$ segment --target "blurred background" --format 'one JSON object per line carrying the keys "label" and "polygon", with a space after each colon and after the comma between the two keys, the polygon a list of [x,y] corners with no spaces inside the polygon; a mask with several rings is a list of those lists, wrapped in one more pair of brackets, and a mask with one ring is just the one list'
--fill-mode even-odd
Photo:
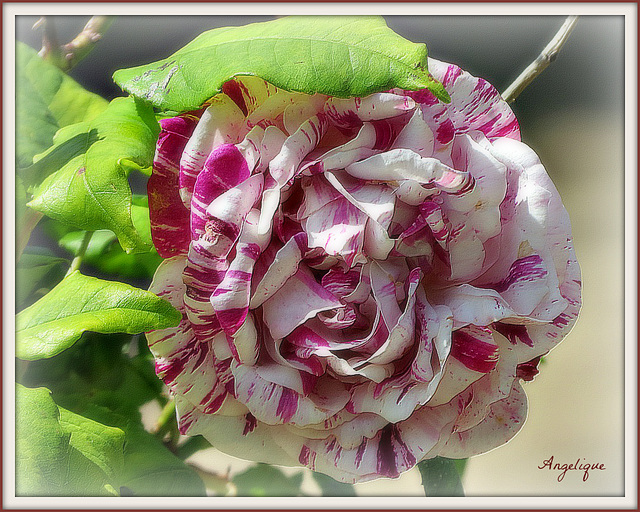
{"label": "blurred background", "polygon": [[[572,220],[576,251],[583,275],[583,309],[574,331],[545,359],[539,375],[524,387],[529,398],[529,417],[522,431],[507,445],[469,460],[463,481],[467,496],[622,496],[624,492],[624,366],[623,309],[624,118],[623,16],[583,16],[556,61],[522,93],[513,106],[520,123],[524,142],[535,149],[558,188]],[[427,43],[430,57],[455,63],[475,75],[489,80],[501,93],[540,52],[562,24],[563,16],[386,16],[389,27],[411,41]],[[73,70],[70,75],[88,89],[109,99],[123,94],[110,79],[116,69],[152,62],[169,55],[207,29],[273,19],[267,16],[119,16],[91,55]],[[361,496],[423,495],[418,470],[412,470],[397,480],[380,480],[355,486]],[[242,471],[248,464],[210,449],[196,455],[191,462],[216,471]],[[558,483],[558,472],[538,469],[552,455],[558,463],[602,463],[605,471],[591,471],[586,483],[579,472],[570,472]],[[88,16],[53,17],[60,43],[69,41],[83,28]],[[41,33],[31,29],[38,16],[17,16],[17,39],[39,50]],[[307,493],[318,492],[308,475],[304,478]]]}

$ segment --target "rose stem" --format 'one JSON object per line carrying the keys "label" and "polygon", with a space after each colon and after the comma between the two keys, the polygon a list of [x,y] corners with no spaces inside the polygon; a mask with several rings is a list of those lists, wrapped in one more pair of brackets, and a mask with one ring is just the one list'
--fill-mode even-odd
{"label": "rose stem", "polygon": [[80,246],[75,256],[70,265],[65,277],[69,275],[80,268],[81,263],[86,251],[94,231],[86,231],[83,238]]}
{"label": "rose stem", "polygon": [[43,25],[43,47],[38,54],[45,59],[49,60],[62,70],[66,72],[70,70],[79,62],[90,53],[93,48],[113,22],[115,18],[114,16],[92,16],[81,32],[70,42],[61,46],[58,45],[52,21],[43,16],[34,26],[35,29]]}
{"label": "rose stem", "polygon": [[559,30],[537,58],[530,64],[502,94],[503,99],[508,103],[512,103],[529,84],[545,69],[555,60],[560,50],[573,30],[578,20],[578,16],[568,16]]}
{"label": "rose stem", "polygon": [[166,403],[159,416],[157,422],[153,431],[159,437],[163,438],[167,431],[170,430],[172,422],[174,422],[176,414],[175,411],[175,404],[173,399],[169,399]]}

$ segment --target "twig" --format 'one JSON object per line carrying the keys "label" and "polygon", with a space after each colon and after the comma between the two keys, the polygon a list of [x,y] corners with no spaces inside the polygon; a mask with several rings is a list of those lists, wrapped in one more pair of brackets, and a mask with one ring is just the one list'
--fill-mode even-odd
{"label": "twig", "polygon": [[503,99],[508,103],[513,102],[528,85],[545,69],[555,60],[560,50],[565,43],[577,22],[579,16],[569,16],[556,34],[533,63],[528,66],[505,91],[502,95]]}
{"label": "twig", "polygon": [[71,263],[66,275],[67,276],[80,268],[81,263],[93,234],[93,231],[86,231],[80,246],[74,258]]}
{"label": "twig", "polygon": [[35,30],[42,27],[42,47],[39,53],[39,56],[44,59],[52,62],[57,65],[62,62],[62,51],[59,45],[54,24],[48,17],[42,16],[33,26],[34,31]]}
{"label": "twig", "polygon": [[176,415],[175,410],[175,404],[173,399],[169,399],[162,410],[154,428],[152,432],[162,439],[171,428],[173,422],[174,424]]}
{"label": "twig", "polygon": [[93,49],[95,45],[102,37],[104,33],[111,25],[116,18],[113,16],[93,16],[87,23],[82,31],[70,42],[62,46],[62,52],[67,65],[67,70],[72,68],[80,61]]}
{"label": "twig", "polygon": [[90,53],[93,48],[113,22],[115,18],[114,16],[93,16],[87,23],[81,32],[70,42],[61,46],[58,45],[54,27],[52,21],[43,16],[34,26],[34,29],[43,26],[43,46],[39,53],[42,58],[50,61],[65,72],[70,70],[79,62]]}

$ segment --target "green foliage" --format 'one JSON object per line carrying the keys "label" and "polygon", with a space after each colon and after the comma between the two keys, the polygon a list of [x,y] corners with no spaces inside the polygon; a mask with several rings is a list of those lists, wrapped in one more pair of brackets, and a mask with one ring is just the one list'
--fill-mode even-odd
{"label": "green foliage", "polygon": [[35,297],[47,292],[61,280],[69,263],[66,259],[57,257],[48,249],[31,247],[28,246],[16,266],[16,305],[18,309],[30,302]]}
{"label": "green foliage", "polygon": [[100,469],[108,478],[112,487],[124,469],[124,445],[125,439],[124,432],[117,428],[107,426],[76,414],[60,407],[60,421],[63,431],[70,434],[69,444]]}
{"label": "green foliage", "polygon": [[116,402],[120,395],[114,392],[110,397],[104,392],[101,403],[88,401],[81,395],[73,395],[61,396],[60,401],[84,416],[105,424],[120,428],[125,433],[124,466],[118,478],[118,488],[123,496],[205,496],[204,484],[195,471],[172,453],[159,439],[145,430],[140,422],[139,418],[132,417],[122,410],[115,411],[103,404],[109,401]]}
{"label": "green foliage", "polygon": [[[128,278],[141,279],[147,279],[151,278],[162,259],[153,248],[150,252],[128,254],[116,243],[117,239],[116,234],[109,230],[99,230],[94,232],[84,255],[83,262],[105,273],[117,275]],[[152,244],[147,196],[133,195],[132,220],[136,229],[145,243]],[[58,231],[59,245],[72,254],[76,254],[82,242],[85,231],[68,231],[63,229]],[[60,225],[55,228],[60,230]]]}
{"label": "green foliage", "polygon": [[105,333],[114,333],[123,332],[131,334],[178,325],[181,315],[169,303],[151,293],[122,283],[107,281],[85,276],[76,271],[67,277],[47,295],[19,314],[16,319],[17,340],[16,353],[20,359],[29,360],[52,357],[73,345],[85,331]]}
{"label": "green foliage", "polygon": [[[85,122],[70,126],[59,131],[54,138],[54,145],[32,166],[24,170],[23,176],[34,188],[30,207],[64,223],[86,230],[110,229],[116,234],[123,249],[128,252],[144,252],[150,249],[149,242],[144,240],[136,229],[132,217],[132,195],[127,178],[127,172],[131,167],[131,161],[143,168],[151,165],[159,128],[149,104],[130,98],[117,98],[110,103],[107,109],[90,122]],[[121,161],[126,161],[126,166],[121,165]]]}
{"label": "green foliage", "polygon": [[107,496],[116,494],[116,477],[124,469],[124,432],[80,416],[58,407],[50,396],[50,391],[44,388],[30,389],[17,384],[16,393],[16,495],[25,496]]}
{"label": "green foliage", "polygon": [[356,496],[355,490],[353,485],[337,481],[330,476],[317,472],[313,472],[313,478],[319,486],[322,492],[322,496],[330,497],[331,496],[352,497]]}
{"label": "green foliage", "polygon": [[[113,232],[108,230],[99,230],[94,232],[82,262],[108,274],[119,275],[126,278],[143,279],[151,278],[162,259],[155,250],[145,253],[126,254],[117,242],[117,238]],[[79,247],[85,232],[81,231],[73,231],[63,236],[59,241],[60,246],[73,254]]]}
{"label": "green foliage", "polygon": [[15,224],[16,228],[16,257],[19,258],[27,244],[33,230],[42,217],[42,214],[31,209],[25,206],[29,199],[29,195],[22,181],[18,176],[16,176],[15,185],[15,210],[16,220]]}
{"label": "green foliage", "polygon": [[252,496],[256,497],[277,496],[299,496],[301,492],[300,488],[303,478],[303,473],[297,473],[289,477],[282,472],[279,468],[267,464],[259,463],[236,475],[232,481],[236,487],[238,496]]}
{"label": "green foliage", "polygon": [[22,373],[21,382],[30,387],[44,386],[50,389],[56,399],[63,399],[62,405],[74,411],[80,411],[88,403],[99,405],[137,422],[141,420],[139,408],[144,404],[158,398],[162,390],[162,382],[155,376],[153,360],[143,336],[133,337],[121,334],[102,335],[95,333],[85,333],[80,344],[51,358],[27,362],[19,361],[27,366]]}
{"label": "green foliage", "polygon": [[204,486],[197,473],[169,451],[156,437],[145,431],[139,421],[114,412],[103,406],[68,396],[60,398],[72,407],[79,409],[79,414],[58,406],[45,388],[32,389],[17,385],[17,445],[16,478],[18,495],[33,496],[107,496],[116,494],[142,496],[204,496]]}
{"label": "green foliage", "polygon": [[440,457],[424,460],[417,464],[421,475],[426,497],[437,496],[445,496],[449,497],[464,496],[464,491],[462,485],[461,478],[465,465],[456,460]]}
{"label": "green foliage", "polygon": [[183,111],[195,109],[220,91],[223,83],[235,76],[256,75],[283,89],[311,94],[318,92],[339,97],[362,96],[396,87],[412,90],[427,88],[443,101],[450,101],[446,90],[427,72],[427,50],[425,45],[412,43],[390,30],[381,17],[354,16],[350,17],[330,16],[315,17],[293,16],[268,22],[212,30],[204,33],[170,57],[151,64],[117,71],[113,79],[125,90],[135,96],[146,99],[159,109]]}
{"label": "green foliage", "polygon": [[[121,430],[124,434],[124,449],[121,453],[123,460],[122,466],[114,466],[113,486],[121,495],[150,496],[172,495],[181,496],[204,496],[204,486],[196,472],[177,457],[157,438],[143,429],[140,406],[159,397],[163,386],[153,371],[153,360],[143,336],[131,340],[131,336],[90,334],[85,335],[84,343],[49,359],[31,361],[22,378],[29,386],[46,386],[50,388],[57,403],[81,418]],[[79,429],[87,427],[76,419]],[[74,495],[63,491],[63,495]]]}
{"label": "green foliage", "polygon": [[34,156],[50,147],[56,132],[62,127],[82,121],[89,121],[94,118],[107,107],[107,101],[97,95],[87,91],[55,66],[41,59],[33,49],[22,43],[16,42],[16,152],[18,168],[24,168],[32,164]]}
{"label": "green foliage", "polygon": [[125,469],[123,476],[123,486],[127,487],[133,495],[140,496],[205,496],[204,485],[194,470],[173,454],[154,436],[139,427],[135,428],[131,427],[126,430]]}

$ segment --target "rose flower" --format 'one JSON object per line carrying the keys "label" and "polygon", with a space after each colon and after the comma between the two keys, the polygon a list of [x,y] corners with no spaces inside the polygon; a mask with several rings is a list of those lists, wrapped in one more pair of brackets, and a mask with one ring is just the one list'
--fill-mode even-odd
{"label": "rose flower", "polygon": [[568,216],[557,192],[535,153],[522,142],[514,114],[492,86],[452,65],[429,59],[429,69],[451,95],[451,104],[440,103],[429,91],[392,91],[348,99],[283,91],[255,76],[235,77],[200,110],[163,120],[148,190],[154,242],[163,259],[150,288],[184,313],[180,326],[147,334],[157,371],[175,399],[181,434],[205,436],[216,448],[241,458],[283,465],[302,465],[348,483],[397,476],[422,460],[435,457],[466,458],[506,443],[524,424],[527,400],[520,383],[535,376],[539,360],[571,329],[580,308],[580,272],[573,249]]}

